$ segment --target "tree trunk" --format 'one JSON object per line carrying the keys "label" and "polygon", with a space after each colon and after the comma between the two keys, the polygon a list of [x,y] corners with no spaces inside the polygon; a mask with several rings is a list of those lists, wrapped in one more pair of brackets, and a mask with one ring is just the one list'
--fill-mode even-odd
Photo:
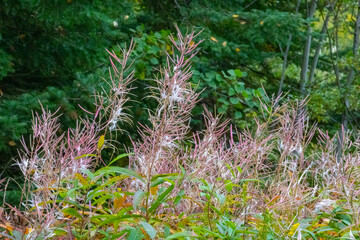
{"label": "tree trunk", "polygon": [[[307,80],[308,67],[309,63],[309,58],[311,46],[311,34],[312,30],[311,25],[310,23],[307,28],[307,37],[304,48],[302,64],[300,76],[300,91],[302,96],[306,95],[305,94],[305,91]],[[317,4],[317,0],[312,0],[310,8],[307,15],[307,18],[313,18],[316,8]]]}
{"label": "tree trunk", "polygon": [[[349,112],[350,107],[349,98],[349,90],[354,81],[355,75],[358,71],[356,67],[357,66],[352,66],[348,74],[347,79],[345,86],[344,97],[345,110],[343,114],[343,118],[342,123],[344,126],[345,130],[347,130],[347,126],[349,121],[349,117],[351,114],[350,110]],[[353,58],[355,62],[359,56],[359,47],[360,41],[359,37],[360,27],[360,0],[358,2],[357,11],[357,15],[354,28],[354,32],[353,47],[352,52],[353,50]]]}
{"label": "tree trunk", "polygon": [[[349,126],[350,121],[349,117],[351,116],[351,112],[349,111],[350,107],[349,96],[349,90],[354,81],[355,75],[358,71],[354,65],[349,71],[345,84],[342,86],[339,84],[339,90],[341,90],[341,87],[344,88],[342,99],[344,106],[344,111],[342,115],[342,124],[339,131],[338,136],[337,156],[337,160],[340,161],[342,156],[343,150],[344,137],[348,129],[348,124]],[[360,29],[360,0],[358,0],[357,9],[357,15],[355,23],[354,30],[353,49],[352,47],[354,62],[359,56],[359,47],[360,41],[359,37]]]}
{"label": "tree trunk", "polygon": [[308,82],[311,83],[314,77],[314,76],[318,61],[321,49],[327,28],[330,17],[330,13],[327,13],[326,17],[324,21],[322,29],[320,34],[321,34],[318,45],[317,46],[315,53],[310,71],[309,78]]}
{"label": "tree trunk", "polygon": [[[281,94],[285,78],[286,74],[287,65],[288,59],[288,55],[290,48],[292,38],[292,34],[290,32],[288,42],[284,54],[283,52],[284,59],[283,61],[282,72],[279,86],[278,93],[277,95],[279,96]],[[301,0],[298,0],[297,3],[296,7],[295,14],[298,14],[299,7],[301,2]]]}

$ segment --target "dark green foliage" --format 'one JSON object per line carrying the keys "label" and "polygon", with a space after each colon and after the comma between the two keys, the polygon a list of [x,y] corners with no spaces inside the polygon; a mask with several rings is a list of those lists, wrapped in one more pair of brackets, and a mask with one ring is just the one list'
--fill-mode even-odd
{"label": "dark green foliage", "polygon": [[102,83],[99,79],[99,75],[103,75],[107,65],[107,54],[104,48],[110,48],[117,43],[130,41],[129,31],[136,23],[135,4],[127,1],[76,1],[66,0],[49,1],[5,0],[0,3],[1,24],[0,35],[0,66],[0,87],[1,91],[0,106],[0,150],[2,157],[2,161],[9,161],[9,157],[15,155],[15,144],[19,147],[19,140],[21,135],[30,133],[31,112],[40,110],[39,100],[46,107],[53,111],[60,107],[65,127],[71,126],[70,122],[83,113],[76,105],[80,104],[86,107],[92,107],[94,88]]}

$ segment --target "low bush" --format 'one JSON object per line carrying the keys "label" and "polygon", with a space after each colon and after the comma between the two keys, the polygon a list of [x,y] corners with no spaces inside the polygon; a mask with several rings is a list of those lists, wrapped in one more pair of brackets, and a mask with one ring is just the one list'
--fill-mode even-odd
{"label": "low bush", "polygon": [[[95,97],[96,112],[79,121],[76,128],[64,132],[58,122],[59,114],[48,112],[44,106],[42,114],[34,114],[32,139],[27,143],[23,141],[24,148],[20,153],[17,163],[25,177],[19,206],[4,205],[0,213],[1,236],[7,239],[359,239],[359,180],[360,169],[359,140],[352,141],[347,135],[331,137],[310,124],[306,112],[306,100],[283,103],[282,99],[265,96],[261,101],[262,116],[256,119],[257,127],[253,130],[235,129],[224,120],[204,108],[204,130],[191,133],[189,126],[192,110],[199,101],[199,92],[189,81],[192,75],[191,60],[195,55],[199,44],[194,33],[182,35],[179,30],[177,36],[169,35],[174,48],[167,55],[167,64],[159,69],[157,77],[150,89],[149,97],[157,100],[158,106],[155,111],[149,111],[149,125],[137,127],[142,138],[126,148],[128,152],[114,158],[105,167],[101,153],[103,149],[114,146],[112,136],[122,129],[119,124],[132,121],[127,112],[134,73],[132,63],[128,61],[133,45],[117,54],[109,51],[111,62],[110,79],[106,80],[111,89],[111,93],[99,92]],[[127,168],[115,167],[115,162],[125,157],[130,160]],[[5,184],[3,200],[9,199]],[[312,142],[315,135],[318,139],[318,145]]]}

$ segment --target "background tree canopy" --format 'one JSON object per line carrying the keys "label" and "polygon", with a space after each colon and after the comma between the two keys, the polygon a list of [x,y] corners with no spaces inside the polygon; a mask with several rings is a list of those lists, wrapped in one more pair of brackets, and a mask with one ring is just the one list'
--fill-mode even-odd
{"label": "background tree canopy", "polygon": [[[202,42],[199,54],[194,59],[192,80],[201,92],[202,102],[215,112],[224,114],[240,129],[253,126],[250,118],[259,114],[259,99],[264,94],[263,87],[268,95],[277,95],[281,92],[288,92],[284,101],[292,101],[310,96],[308,107],[312,121],[318,121],[321,127],[333,134],[340,130],[357,129],[360,118],[359,111],[359,53],[360,3],[352,0],[343,1],[331,0],[279,0],[273,1],[257,0],[170,0],[166,1],[152,0],[145,1],[133,0],[114,1],[94,0],[90,1],[76,0],[2,0],[0,4],[1,19],[0,28],[0,161],[3,166],[0,177],[9,175],[16,168],[11,160],[17,153],[21,137],[30,133],[32,111],[38,111],[41,104],[54,112],[59,107],[64,127],[72,127],[71,123],[85,114],[78,104],[89,110],[93,109],[93,89],[107,88],[107,84],[100,78],[106,76],[109,64],[106,49],[117,51],[130,43],[132,37],[136,44],[134,55],[136,75],[137,80],[134,84],[137,101],[131,102],[134,121],[144,122],[147,117],[147,109],[152,109],[153,103],[142,99],[147,88],[153,84],[150,80],[154,78],[154,69],[166,60],[164,50],[171,51],[168,34],[174,32],[174,24],[178,24],[182,30],[191,29],[201,33]],[[129,125],[127,134],[116,136],[120,144],[128,141],[128,132],[133,138],[137,138],[137,131]],[[200,110],[195,108],[192,128],[201,129]]]}

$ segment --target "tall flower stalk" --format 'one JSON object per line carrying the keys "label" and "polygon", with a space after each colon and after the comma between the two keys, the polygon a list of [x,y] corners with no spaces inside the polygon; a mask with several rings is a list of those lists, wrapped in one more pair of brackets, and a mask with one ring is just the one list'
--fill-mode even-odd
{"label": "tall flower stalk", "polygon": [[185,138],[189,130],[189,122],[192,110],[198,101],[199,93],[196,93],[189,81],[192,75],[191,68],[191,60],[196,54],[196,48],[201,41],[195,42],[196,35],[193,33],[182,35],[178,28],[177,39],[172,35],[169,37],[173,45],[172,56],[167,52],[167,62],[166,66],[159,69],[159,73],[155,81],[158,86],[150,88],[152,93],[151,97],[157,100],[158,106],[154,112],[149,112],[150,126],[141,126],[140,131],[141,141],[134,142],[134,154],[130,159],[130,166],[143,175],[149,181],[153,175],[164,173],[178,172],[179,168],[179,163],[183,160],[178,153],[181,152],[181,144]]}
{"label": "tall flower stalk", "polygon": [[[35,113],[33,120],[32,134],[29,144],[23,139],[23,151],[19,152],[19,157],[17,163],[25,177],[25,182],[23,191],[25,200],[27,206],[33,209],[32,214],[26,217],[27,220],[34,230],[29,237],[42,235],[40,236],[47,238],[51,237],[54,222],[63,217],[56,204],[51,203],[57,199],[57,189],[67,187],[69,190],[74,187],[70,184],[66,185],[60,185],[60,181],[62,180],[95,168],[101,158],[101,149],[104,143],[104,135],[108,131],[119,130],[118,122],[129,122],[130,118],[126,112],[125,104],[128,100],[127,95],[131,89],[130,84],[133,80],[134,74],[128,61],[134,45],[132,41],[128,50],[124,49],[121,52],[121,56],[117,56],[114,51],[109,53],[112,67],[109,71],[110,78],[107,82],[111,90],[109,94],[101,93],[96,94],[96,109],[95,113],[91,113],[84,109],[91,116],[79,120],[74,129],[68,129],[65,133],[59,134],[60,127],[58,111],[52,113],[43,107],[41,114]],[[32,186],[36,187],[36,191],[32,191]]]}

